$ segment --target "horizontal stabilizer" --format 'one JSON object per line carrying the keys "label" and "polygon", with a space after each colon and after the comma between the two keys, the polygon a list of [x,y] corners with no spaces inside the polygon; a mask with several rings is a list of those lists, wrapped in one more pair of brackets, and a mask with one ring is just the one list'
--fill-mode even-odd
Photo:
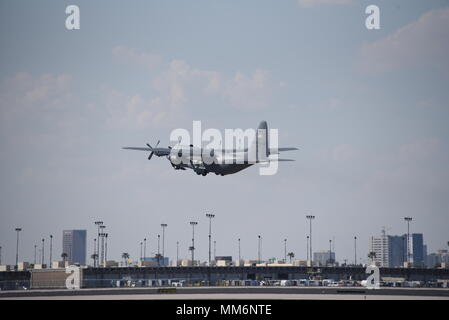
{"label": "horizontal stabilizer", "polygon": [[298,148],[294,147],[285,147],[283,148],[270,148],[270,154],[278,154],[280,152],[290,151],[299,150]]}
{"label": "horizontal stabilizer", "polygon": [[277,162],[292,162],[297,160],[291,159],[281,159],[269,158],[269,159],[261,161],[258,161],[258,163],[262,163]]}

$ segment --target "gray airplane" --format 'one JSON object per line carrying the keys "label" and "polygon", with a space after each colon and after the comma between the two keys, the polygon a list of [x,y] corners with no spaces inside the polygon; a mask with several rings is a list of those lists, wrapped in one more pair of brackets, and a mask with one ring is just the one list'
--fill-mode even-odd
{"label": "gray airplane", "polygon": [[266,164],[272,161],[296,161],[289,159],[278,159],[279,152],[297,150],[299,149],[293,147],[285,148],[276,148],[278,149],[269,148],[268,137],[268,127],[266,121],[262,121],[259,125],[254,138],[249,148],[228,150],[221,148],[215,149],[194,147],[193,145],[183,146],[179,143],[172,147],[162,148],[158,147],[160,142],[159,140],[154,148],[148,143],[146,148],[136,147],[125,147],[122,149],[144,151],[150,152],[148,160],[151,160],[154,155],[167,158],[175,170],[182,170],[191,169],[199,175],[205,176],[209,173],[214,173],[222,176],[236,173],[253,165],[258,163],[262,163]]}

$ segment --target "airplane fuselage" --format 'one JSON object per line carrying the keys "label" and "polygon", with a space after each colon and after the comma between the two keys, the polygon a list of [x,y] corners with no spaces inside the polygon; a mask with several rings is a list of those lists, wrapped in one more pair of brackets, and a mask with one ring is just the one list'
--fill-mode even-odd
{"label": "airplane fuselage", "polygon": [[226,175],[236,173],[249,167],[256,163],[246,159],[248,153],[244,151],[233,151],[227,152],[223,150],[218,152],[213,149],[206,149],[191,147],[172,148],[169,155],[167,157],[174,169],[181,170],[192,169],[199,175],[205,176],[209,173],[214,173],[217,175]]}

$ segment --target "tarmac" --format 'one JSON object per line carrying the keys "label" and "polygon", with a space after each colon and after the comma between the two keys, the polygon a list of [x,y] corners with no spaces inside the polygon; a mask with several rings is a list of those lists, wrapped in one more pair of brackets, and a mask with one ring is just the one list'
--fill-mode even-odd
{"label": "tarmac", "polygon": [[69,290],[65,289],[0,291],[0,299],[27,300],[140,300],[236,300],[242,299],[259,300],[374,300],[449,300],[449,289],[417,288],[385,288],[370,290],[365,288],[323,287],[165,287],[161,288],[119,288]]}

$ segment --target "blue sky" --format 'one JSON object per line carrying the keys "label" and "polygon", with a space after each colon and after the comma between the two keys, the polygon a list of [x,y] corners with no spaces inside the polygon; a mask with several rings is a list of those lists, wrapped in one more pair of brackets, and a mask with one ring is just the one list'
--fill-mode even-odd
{"label": "blue sky", "polygon": [[[448,96],[449,9],[447,1],[354,1],[349,0],[217,1],[2,1],[0,5],[0,171],[0,242],[6,262],[14,263],[15,249],[14,227],[24,227],[21,250],[24,260],[32,260],[34,244],[54,233],[56,254],[60,254],[62,229],[87,228],[90,254],[95,219],[103,219],[109,229],[111,257],[117,259],[124,250],[136,259],[141,239],[148,238],[154,252],[160,223],[167,223],[167,253],[174,257],[176,240],[180,242],[181,257],[188,257],[191,219],[199,220],[197,257],[207,258],[207,212],[216,213],[214,236],[217,242],[217,255],[237,255],[237,238],[241,237],[244,257],[256,257],[258,233],[264,237],[263,257],[282,257],[284,237],[298,258],[305,259],[306,214],[315,214],[314,250],[326,250],[329,238],[335,239],[337,260],[352,259],[352,236],[359,237],[359,256],[365,258],[370,235],[378,235],[384,225],[390,234],[401,234],[407,229],[402,217],[413,216],[412,232],[422,232],[431,252],[446,245],[449,216],[449,165]],[[175,172],[164,158],[147,162],[145,154],[122,151],[124,145],[139,146],[159,140],[167,146],[171,129],[192,127],[192,120],[201,120],[204,128],[253,128],[263,119],[280,132],[280,146],[298,146],[301,150],[290,156],[298,161],[281,165],[278,175],[262,178],[254,167],[230,177],[198,177],[191,172]],[[65,7],[76,3],[81,10],[81,30],[65,30]],[[365,29],[365,8],[374,3],[381,9],[381,30]]]}

